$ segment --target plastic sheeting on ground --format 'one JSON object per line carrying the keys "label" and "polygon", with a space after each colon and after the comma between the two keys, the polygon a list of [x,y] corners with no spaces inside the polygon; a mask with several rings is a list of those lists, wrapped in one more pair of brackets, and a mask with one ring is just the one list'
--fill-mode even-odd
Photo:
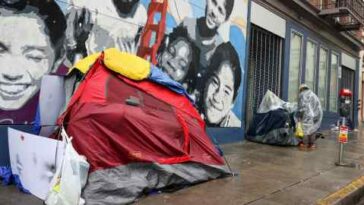
{"label": "plastic sheeting on ground", "polygon": [[[307,136],[312,134],[316,132],[320,128],[323,116],[323,112],[321,106],[319,98],[317,97],[315,93],[310,90],[303,90],[299,95],[298,107],[297,114],[301,113],[302,116],[301,119],[304,135]],[[297,117],[294,119],[297,121]]]}

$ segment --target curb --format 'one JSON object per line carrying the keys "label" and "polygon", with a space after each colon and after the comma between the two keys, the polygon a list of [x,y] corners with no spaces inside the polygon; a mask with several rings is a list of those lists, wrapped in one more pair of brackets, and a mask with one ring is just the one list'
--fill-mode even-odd
{"label": "curb", "polygon": [[364,176],[362,176],[355,180],[354,180],[344,187],[322,199],[318,200],[315,205],[342,205],[353,204],[357,204],[363,196],[364,190]]}

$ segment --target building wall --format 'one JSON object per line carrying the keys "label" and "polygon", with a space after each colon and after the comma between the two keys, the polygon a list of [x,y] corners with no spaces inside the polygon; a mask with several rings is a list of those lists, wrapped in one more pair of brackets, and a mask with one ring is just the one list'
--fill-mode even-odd
{"label": "building wall", "polygon": [[364,101],[363,100],[364,95],[363,94],[364,89],[363,88],[363,74],[364,66],[363,62],[364,58],[364,52],[363,49],[360,53],[359,69],[360,69],[359,75],[359,79],[360,79],[358,83],[359,90],[359,94],[358,98],[360,99],[360,104],[358,108],[359,124],[357,125],[361,125],[362,124],[364,120],[363,115],[364,115],[363,104]]}
{"label": "building wall", "polygon": [[[339,55],[338,79],[338,83],[340,86],[340,74],[341,66],[345,66],[347,57],[349,57],[351,64],[350,68],[354,70],[356,77],[354,93],[354,101],[353,106],[357,107],[357,102],[359,90],[358,86],[359,78],[358,63],[360,46],[345,35],[341,34],[338,30],[323,19],[317,16],[317,10],[312,6],[305,4],[300,1],[288,1],[269,0],[265,1],[254,1],[258,4],[278,15],[286,21],[286,29],[285,44],[284,48],[285,52],[284,56],[283,77],[283,99],[288,101],[288,89],[290,85],[289,77],[291,70],[290,65],[290,61],[292,58],[290,51],[291,45],[292,31],[302,36],[302,44],[300,69],[300,73],[298,85],[305,82],[306,62],[306,51],[308,39],[309,40],[313,41],[319,48],[322,47],[328,50],[329,56],[328,64],[330,65],[332,61],[331,56],[332,53]],[[322,126],[322,129],[327,129],[338,120],[338,116],[337,112],[330,111],[327,105],[324,112],[324,118]],[[316,68],[316,84],[315,88],[317,92],[317,83],[322,80],[318,75],[317,67]],[[317,59],[316,66],[319,64],[320,52],[316,51]],[[354,123],[357,124],[357,113],[354,109]],[[332,95],[338,94],[336,93],[329,93],[328,98]],[[330,79],[330,73],[328,73],[328,79]],[[312,1],[313,4],[318,3]],[[327,84],[330,85],[330,80]]]}
{"label": "building wall", "polygon": [[[68,67],[79,58],[114,46],[122,51],[137,54],[140,47],[140,42],[144,35],[148,18],[153,18],[148,11],[150,0],[134,0],[128,3],[114,4],[113,0],[63,0],[37,1],[16,0],[0,3],[0,64],[2,68],[0,72],[0,149],[3,153],[6,149],[6,130],[8,126],[20,126],[29,130],[34,123],[37,114],[43,117],[41,96],[45,93],[53,94],[51,88],[56,89],[53,81],[41,88],[41,83],[44,76],[50,74],[60,76],[66,75]],[[165,26],[158,26],[162,31],[163,36],[151,35],[151,41],[160,40],[156,59],[157,65],[171,77],[183,85],[195,100],[198,109],[209,128],[209,132],[220,141],[243,140],[243,113],[246,42],[247,36],[249,0],[224,0],[220,1],[206,0],[183,0],[175,1],[169,0],[166,15],[157,14],[152,20],[157,23],[165,20]],[[54,125],[54,119],[46,125]],[[60,108],[48,107],[55,110]],[[62,86],[61,82],[56,86]]]}

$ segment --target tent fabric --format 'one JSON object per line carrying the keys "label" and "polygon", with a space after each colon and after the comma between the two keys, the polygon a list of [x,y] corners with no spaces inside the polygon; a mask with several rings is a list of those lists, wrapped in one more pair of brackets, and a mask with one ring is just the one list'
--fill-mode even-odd
{"label": "tent fabric", "polygon": [[107,49],[101,53],[94,54],[87,57],[77,62],[73,68],[80,70],[83,74],[87,73],[89,69],[95,62],[100,56],[103,52],[103,62],[107,68],[128,78],[135,80],[142,80],[147,78],[150,74],[150,63],[144,59],[134,55],[124,52],[122,52],[115,48]]}
{"label": "tent fabric", "polygon": [[[136,200],[141,193],[147,193],[156,189],[160,190],[174,186],[178,188],[216,178],[221,177],[221,168],[217,167],[194,163],[189,163],[169,165],[163,165],[155,163],[133,163],[131,164],[119,166],[113,169],[107,169],[95,171],[89,175],[88,183],[83,192],[83,197],[87,199],[87,205],[112,204],[128,204]],[[115,182],[113,187],[110,190],[110,182]]]}
{"label": "tent fabric", "polygon": [[[303,90],[299,95],[298,108],[297,113],[302,115],[301,119],[303,131],[305,136],[307,136],[315,133],[320,128],[323,116],[323,111],[319,99],[313,91],[309,90]],[[298,121],[297,116],[294,120]]]}
{"label": "tent fabric", "polygon": [[[209,179],[225,176],[229,174],[222,158],[205,132],[205,124],[191,102],[183,95],[173,92],[168,88],[148,80],[138,81],[131,80],[106,68],[100,57],[89,71],[71,99],[67,109],[58,120],[58,124],[64,126],[68,135],[73,137],[73,145],[80,154],[86,156],[90,166],[90,177],[85,189],[85,199],[87,204],[92,204],[93,196],[103,195],[109,197],[97,199],[102,201],[93,204],[106,204],[113,197],[124,199],[129,203],[141,194],[144,189],[160,188],[169,185],[188,184],[195,183]],[[136,176],[130,177],[119,170],[128,169],[136,163],[144,165],[139,170],[141,174],[134,170]],[[160,183],[150,184],[154,176],[159,178]],[[97,173],[103,173],[103,177],[96,178],[92,177]],[[160,168],[169,165],[174,168],[161,170]],[[118,191],[119,186],[125,186],[122,191]],[[101,190],[93,188],[103,186]],[[192,165],[197,169],[187,168]],[[189,176],[195,176],[192,181]],[[135,184],[128,188],[128,184]],[[167,175],[171,177],[166,180]],[[176,174],[179,170],[181,174]],[[139,186],[137,190],[134,186]]]}
{"label": "tent fabric", "polygon": [[[141,58],[134,55],[123,52],[121,52],[114,48],[106,49],[103,53],[103,62],[107,68],[128,78],[134,80],[142,80],[147,78],[152,81],[159,84],[167,87],[171,90],[181,95],[185,95],[190,101],[194,103],[194,101],[188,94],[184,88],[181,84],[171,79],[167,74],[162,71],[157,67],[151,64],[147,61]],[[81,60],[76,63],[70,71],[69,73],[75,69],[79,70],[82,74],[86,74],[92,66],[101,55],[101,53],[97,53],[88,56]]]}
{"label": "tent fabric", "polygon": [[128,84],[136,87],[151,95],[176,108],[183,112],[186,112],[195,117],[200,124],[204,126],[204,122],[201,118],[200,115],[195,108],[189,99],[184,96],[186,95],[181,95],[178,93],[174,92],[167,87],[162,85],[157,84],[150,81],[143,81],[137,82],[126,78],[122,78],[119,76],[122,80]]}

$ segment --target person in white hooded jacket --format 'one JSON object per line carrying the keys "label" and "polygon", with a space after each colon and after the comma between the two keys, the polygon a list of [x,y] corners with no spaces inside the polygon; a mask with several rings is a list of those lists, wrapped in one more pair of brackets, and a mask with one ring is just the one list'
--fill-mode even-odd
{"label": "person in white hooded jacket", "polygon": [[299,89],[298,108],[295,117],[296,123],[301,123],[304,135],[304,138],[300,141],[299,145],[301,148],[306,146],[306,141],[308,148],[315,148],[315,139],[316,133],[320,128],[323,116],[323,113],[320,101],[316,94],[311,90],[309,88],[306,84],[302,84]]}

